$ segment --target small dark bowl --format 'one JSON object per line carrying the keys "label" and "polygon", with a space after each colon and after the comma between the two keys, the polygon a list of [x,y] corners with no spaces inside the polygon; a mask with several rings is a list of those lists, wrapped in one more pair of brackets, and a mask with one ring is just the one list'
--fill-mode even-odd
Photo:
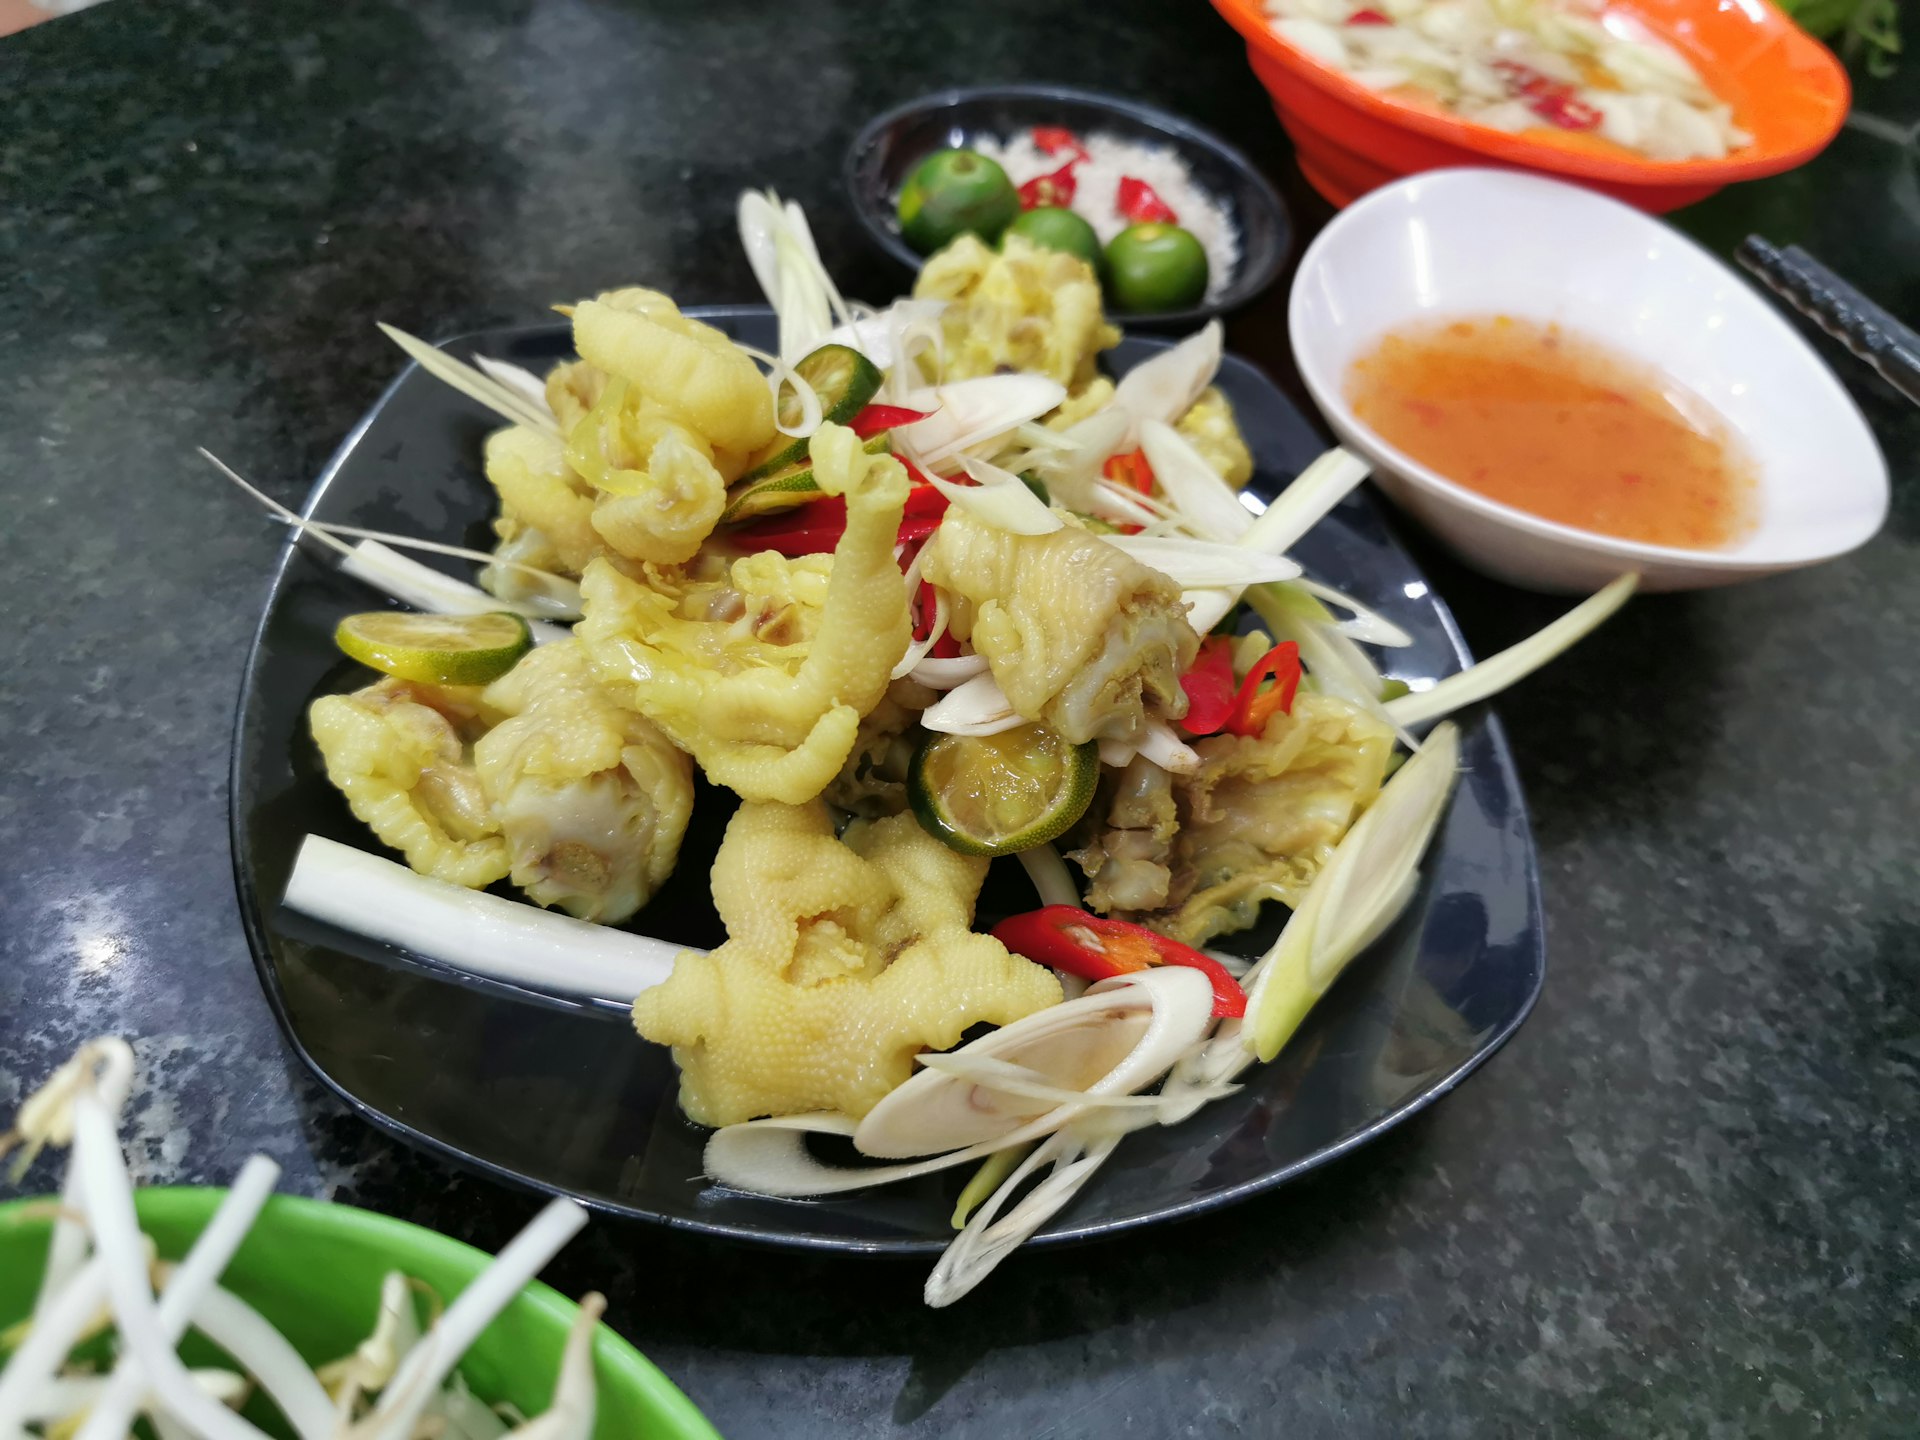
{"label": "small dark bowl", "polygon": [[1173,328],[1197,323],[1245,305],[1272,283],[1289,247],[1292,227],[1280,196],[1244,154],[1213,133],[1171,114],[1115,97],[1066,87],[1026,85],[953,89],[929,95],[879,115],[863,128],[848,151],[843,173],[856,213],[876,243],[916,272],[924,259],[900,237],[894,199],[914,165],[936,149],[967,146],[983,135],[1001,142],[1036,125],[1061,125],[1082,134],[1100,132],[1173,149],[1187,163],[1197,183],[1225,202],[1241,235],[1241,255],[1235,274],[1217,300],[1181,311],[1114,315],[1126,325]]}

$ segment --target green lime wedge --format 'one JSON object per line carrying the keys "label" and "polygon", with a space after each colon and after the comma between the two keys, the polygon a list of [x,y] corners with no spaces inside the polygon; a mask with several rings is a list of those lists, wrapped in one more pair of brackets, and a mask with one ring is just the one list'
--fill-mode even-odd
{"label": "green lime wedge", "polygon": [[1054,839],[1081,818],[1093,796],[1099,772],[1098,744],[1072,745],[1048,726],[1033,723],[992,736],[974,737],[929,733],[916,751],[909,770],[909,802],[922,827],[951,848],[964,854],[994,856],[1014,854]]}
{"label": "green lime wedge", "polygon": [[474,615],[442,615],[381,611],[352,614],[340,622],[334,635],[338,648],[352,659],[397,678],[422,683],[454,685],[484,685],[505,674],[532,645],[531,630],[523,617],[503,612]]}

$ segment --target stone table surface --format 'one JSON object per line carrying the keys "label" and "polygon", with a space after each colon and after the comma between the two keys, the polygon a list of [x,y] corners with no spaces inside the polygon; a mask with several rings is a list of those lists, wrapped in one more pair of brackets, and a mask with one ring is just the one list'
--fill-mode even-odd
{"label": "stone table surface", "polygon": [[[1738,589],[1639,601],[1578,654],[1501,701],[1537,823],[1550,933],[1550,979],[1531,1022],[1476,1080],[1415,1122],[1305,1182],[1213,1218],[1104,1245],[1022,1257],[953,1312],[920,1309],[921,1265],[798,1257],[600,1223],[554,1267],[556,1284],[610,1291],[613,1320],[733,1436],[1902,1435],[1920,1428],[1920,1280],[1914,1210],[1920,1167],[1920,749],[1920,422],[1889,391],[1825,345],[1883,438],[1897,486],[1886,532],[1840,563]],[[1072,81],[1159,102],[1235,137],[1285,188],[1303,231],[1324,221],[1231,31],[1194,0],[985,0],[967,5],[551,0],[230,3],[119,0],[0,42],[0,487],[0,1111],[89,1034],[131,1036],[146,1067],[130,1144],[142,1180],[212,1182],[259,1149],[283,1163],[288,1187],[380,1209],[496,1247],[536,1203],[404,1151],[338,1106],[285,1052],[248,960],[231,885],[225,818],[229,718],[276,538],[193,454],[204,444],[292,503],[398,366],[373,319],[431,334],[540,318],[551,301],[642,280],[696,303],[751,298],[752,280],[730,237],[735,192],[770,183],[810,206],[823,252],[852,292],[882,299],[900,284],[839,205],[839,154],[870,112],[946,83]],[[1750,228],[1805,244],[1898,312],[1920,319],[1919,69],[1861,87],[1858,113],[1828,153],[1796,174],[1719,196],[1679,220],[1723,252]],[[1479,652],[1498,649],[1558,610],[1420,552]],[[1233,323],[1229,342],[1288,382],[1282,285]]]}

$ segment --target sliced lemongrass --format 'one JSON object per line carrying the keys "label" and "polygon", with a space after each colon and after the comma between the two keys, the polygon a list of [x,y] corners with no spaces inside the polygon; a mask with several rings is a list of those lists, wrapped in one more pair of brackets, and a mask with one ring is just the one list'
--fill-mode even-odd
{"label": "sliced lemongrass", "polygon": [[1095,488],[1100,482],[1104,463],[1126,443],[1131,423],[1128,413],[1110,405],[1057,433],[1062,444],[1058,449],[1030,449],[1014,469],[1033,469],[1048,485],[1055,501],[1077,511],[1096,514]]}
{"label": "sliced lemongrass", "polygon": [[559,429],[556,419],[544,405],[537,408],[514,388],[488,376],[481,371],[423,340],[386,323],[376,322],[379,329],[430,374],[513,423],[557,436]]}
{"label": "sliced lemongrass", "polygon": [[982,522],[1012,534],[1026,536],[1046,535],[1062,529],[1065,522],[1018,477],[981,461],[968,458],[962,461],[963,470],[977,483],[965,486],[932,474],[927,478],[948,500]]}
{"label": "sliced lemongrass", "polygon": [[310,834],[302,843],[282,902],[290,908],[341,928],[474,974],[550,992],[629,1003],[636,995],[670,976],[674,958],[688,947],[580,920],[420,875],[404,865]]}
{"label": "sliced lemongrass", "polygon": [[1232,544],[1191,538],[1112,535],[1101,537],[1105,542],[1170,578],[1184,588],[1241,587],[1290,579],[1300,574],[1300,566],[1283,556],[1265,554]]}
{"label": "sliced lemongrass", "polygon": [[955,687],[920,714],[923,728],[940,733],[974,736],[998,734],[1029,722],[1014,710],[991,672],[977,675]]}
{"label": "sliced lemongrass", "polygon": [[[890,678],[896,680],[911,675],[926,659],[945,634],[950,620],[950,606],[945,591],[939,587],[934,587],[934,614],[930,617],[928,633],[924,639],[912,643],[906,652],[890,673]],[[913,593],[910,582],[909,593]]]}
{"label": "sliced lemongrass", "polygon": [[1285,554],[1371,472],[1369,463],[1338,447],[1320,456],[1296,477],[1266,508],[1240,537],[1240,544],[1271,554]]}
{"label": "sliced lemongrass", "polygon": [[972,654],[951,658],[924,658],[912,670],[909,675],[915,682],[935,690],[948,691],[988,671],[988,662],[983,655]]}
{"label": "sliced lemongrass", "polygon": [[894,444],[926,470],[953,460],[972,447],[1008,433],[1057,407],[1066,397],[1065,387],[1047,377],[1026,372],[1001,375],[989,375],[909,390],[900,402],[907,408],[927,412],[927,418],[892,429]]}
{"label": "sliced lemongrass", "polygon": [[1130,370],[1117,383],[1112,403],[1127,412],[1135,424],[1155,419],[1170,424],[1186,413],[1216,376],[1223,356],[1223,331],[1219,321],[1214,319],[1199,331]]}
{"label": "sliced lemongrass", "polygon": [[[905,370],[906,355],[903,342],[921,336],[915,327],[925,322],[934,322],[930,335],[938,335],[937,322],[947,307],[947,302],[902,297],[884,310],[864,315],[856,315],[826,335],[822,343],[844,345],[862,353],[883,371]],[[904,388],[908,381],[903,375],[900,382]]]}
{"label": "sliced lemongrass", "polygon": [[592,1352],[595,1331],[606,1308],[605,1297],[595,1292],[582,1297],[566,1340],[550,1409],[508,1433],[520,1440],[591,1440],[596,1416],[597,1400]]}
{"label": "sliced lemongrass", "polygon": [[[944,1308],[970,1293],[1008,1256],[1073,1199],[1116,1149],[1121,1136],[1105,1134],[1091,1140],[1072,1129],[1053,1135],[1027,1155],[947,1247],[926,1282],[922,1296],[930,1308]],[[1000,1211],[1042,1168],[1049,1172],[1000,1219]]]}
{"label": "sliced lemongrass", "polygon": [[1377,937],[1414,892],[1407,880],[1417,869],[1444,812],[1458,774],[1458,734],[1450,724],[1435,729],[1425,746],[1404,764],[1337,845],[1273,946],[1247,979],[1248,1005],[1241,1041],[1264,1061],[1277,1055],[1315,1003],[1368,940]]}
{"label": "sliced lemongrass", "polygon": [[1050,841],[1018,852],[1017,857],[1033,885],[1042,906],[1052,905],[1081,906],[1081,897],[1066,863]]}
{"label": "sliced lemongrass", "polygon": [[366,540],[355,546],[340,566],[341,571],[414,608],[438,614],[482,614],[506,611],[526,617],[535,645],[550,644],[570,637],[569,629],[534,617],[528,606],[512,604],[400,554],[378,541]]}
{"label": "sliced lemongrass", "polygon": [[355,1432],[363,1432],[367,1440],[406,1440],[424,1409],[470,1346],[567,1242],[586,1224],[587,1213],[577,1202],[563,1197],[551,1201],[498,1255],[496,1259],[462,1291],[405,1360],[372,1413]]}
{"label": "sliced lemongrass", "polygon": [[1142,1109],[1162,1106],[1160,1096],[1144,1094],[1098,1094],[1052,1083],[1047,1075],[1034,1069],[988,1055],[970,1055],[963,1052],[924,1052],[915,1058],[925,1068],[939,1071],[998,1093],[1058,1106],[1074,1105],[1105,1109]]}
{"label": "sliced lemongrass", "polygon": [[1396,723],[1406,726],[1422,724],[1499,693],[1563,653],[1619,610],[1638,586],[1639,575],[1629,571],[1527,639],[1435,684],[1431,689],[1402,696],[1387,703],[1386,710]]}
{"label": "sliced lemongrass", "polygon": [[[159,1336],[170,1352],[184,1333],[197,1306],[218,1278],[277,1184],[280,1166],[258,1154],[248,1160],[232,1183],[214,1216],[183,1260],[171,1268],[155,1310]],[[115,1366],[108,1389],[78,1431],[77,1440],[119,1440],[130,1426],[148,1385],[145,1370],[135,1354],[124,1354]],[[310,1389],[294,1397],[295,1412],[286,1416],[303,1440],[326,1440],[333,1415],[311,1374],[302,1367]],[[298,1402],[318,1396],[318,1410]]]}
{"label": "sliced lemongrass", "polygon": [[1182,598],[1186,606],[1189,624],[1194,631],[1203,637],[1211,631],[1241,602],[1243,591],[1240,587],[1223,588],[1192,588],[1184,590]]}
{"label": "sliced lemongrass", "polygon": [[1348,611],[1351,618],[1343,620],[1333,617],[1333,623],[1341,633],[1356,641],[1392,648],[1411,646],[1414,638],[1401,627],[1358,600],[1330,586],[1303,576],[1291,582],[1294,586],[1324,604]]}
{"label": "sliced lemongrass", "polygon": [[1184,520],[1199,536],[1232,543],[1252,528],[1256,518],[1241,504],[1239,496],[1183,435],[1161,420],[1146,420],[1139,426],[1141,445],[1159,487],[1177,509]]}
{"label": "sliced lemongrass", "polygon": [[537,411],[552,418],[553,414],[547,395],[545,383],[536,375],[520,366],[483,355],[475,355],[475,364],[485,375],[518,395]]}
{"label": "sliced lemongrass", "polygon": [[[261,1431],[204,1394],[192,1381],[166,1335],[149,1285],[146,1253],[135,1212],[133,1190],[110,1116],[94,1097],[85,1094],[76,1101],[73,1161],[81,1170],[86,1212],[96,1249],[106,1266],[108,1295],[120,1339],[149,1386],[158,1405],[210,1440],[261,1440]],[[235,1248],[245,1233],[243,1228],[230,1238]],[[223,1269],[227,1255],[217,1259]]]}
{"label": "sliced lemongrass", "polygon": [[1200,762],[1198,754],[1179,737],[1165,721],[1149,717],[1139,747],[1140,756],[1163,769],[1176,774],[1186,774],[1198,769]]}
{"label": "sliced lemongrass", "polygon": [[949,1224],[957,1231],[964,1229],[971,1215],[1005,1180],[1033,1148],[1030,1143],[996,1151],[987,1157],[966,1184],[956,1201]]}
{"label": "sliced lemongrass", "polygon": [[793,202],[782,203],[774,192],[748,191],[741,193],[737,206],[738,231],[751,268],[777,317],[781,358],[791,365],[821,345],[839,320],[852,318],[820,259],[803,210]]}
{"label": "sliced lemongrass", "polygon": [[1097,741],[1099,757],[1103,765],[1115,769],[1124,769],[1139,753],[1139,745],[1116,739],[1103,737]]}
{"label": "sliced lemongrass", "polygon": [[529,618],[545,618],[558,621],[570,621],[580,618],[579,582],[571,577],[481,550],[351,525],[315,521],[297,516],[278,515],[274,518],[304,530],[380,543],[386,547],[412,550],[470,560],[489,567],[511,570],[539,581],[547,592],[515,603],[481,591],[492,603],[493,609],[529,614]]}
{"label": "sliced lemongrass", "polygon": [[1116,524],[1128,524],[1144,526],[1155,523],[1165,517],[1149,498],[1101,479],[1092,485],[1086,510],[1097,518]]}
{"label": "sliced lemongrass", "polygon": [[[767,380],[776,416],[775,429],[791,438],[810,439],[824,419],[823,410],[818,393],[790,362],[782,357],[735,340],[735,346],[750,357],[768,366]],[[801,417],[793,425],[780,418],[781,391],[790,386],[801,406]]]}

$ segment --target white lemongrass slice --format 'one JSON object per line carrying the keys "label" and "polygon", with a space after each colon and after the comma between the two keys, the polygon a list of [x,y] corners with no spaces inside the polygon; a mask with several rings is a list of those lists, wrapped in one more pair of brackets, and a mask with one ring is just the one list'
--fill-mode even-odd
{"label": "white lemongrass slice", "polygon": [[570,577],[473,548],[436,542],[358,526],[311,521],[296,516],[278,517],[304,532],[378,542],[385,546],[468,559],[484,566],[500,568],[529,577],[542,587],[541,592],[511,602],[481,590],[481,594],[491,601],[494,611],[507,610],[531,618],[571,622],[581,617],[580,583]]}
{"label": "white lemongrass slice", "polygon": [[1190,409],[1218,372],[1223,352],[1221,322],[1211,320],[1201,330],[1130,370],[1116,385],[1113,404],[1127,412],[1136,426],[1151,419],[1171,424]]}
{"label": "white lemongrass slice", "polygon": [[1189,588],[1182,593],[1190,626],[1203,637],[1222,621],[1241,600],[1242,588]]}
{"label": "white lemongrass slice", "polygon": [[1046,481],[1055,500],[1073,510],[1099,514],[1095,496],[1106,460],[1126,445],[1132,421],[1129,413],[1110,404],[1059,432],[1060,447],[1031,455],[1019,468],[1033,468]]}
{"label": "white lemongrass slice", "polygon": [[1102,764],[1110,768],[1123,769],[1139,754],[1139,745],[1111,738],[1100,738],[1097,743],[1099,757]]}
{"label": "white lemongrass slice", "polygon": [[[170,1268],[156,1311],[161,1335],[170,1347],[177,1343],[274,1189],[281,1167],[258,1154],[245,1163],[212,1219],[184,1259]],[[146,1373],[133,1355],[123,1355],[113,1370],[109,1386],[78,1432],[78,1440],[118,1440],[132,1423],[147,1387]],[[313,1375],[283,1341],[299,1375],[281,1408],[302,1440],[325,1440],[332,1427],[333,1411]],[[230,1347],[224,1347],[253,1372],[254,1367]],[[273,1380],[284,1383],[288,1377],[276,1368]],[[269,1356],[270,1368],[282,1356]],[[264,1386],[269,1378],[254,1372]]]}
{"label": "white lemongrass slice", "polygon": [[979,471],[977,485],[962,485],[933,474],[928,476],[932,484],[955,505],[983,523],[1015,535],[1036,536],[1048,534],[1063,528],[1064,522],[1018,478],[971,459],[962,462],[970,473]]}
{"label": "white lemongrass slice", "polygon": [[510,421],[553,435],[559,435],[557,420],[543,402],[537,407],[521,393],[427,342],[388,324],[377,322],[378,328],[429,373]]}
{"label": "white lemongrass slice", "polygon": [[1240,1041],[1265,1061],[1277,1055],[1315,1003],[1363,946],[1382,932],[1414,892],[1410,881],[1446,810],[1458,770],[1458,731],[1443,723],[1391,779],[1334,850],[1272,948],[1246,979],[1247,1015]]}
{"label": "white lemongrass slice", "polygon": [[986,1055],[933,1052],[916,1057],[923,1067],[943,1072],[957,1080],[1000,1094],[1055,1105],[1074,1105],[1103,1110],[1164,1109],[1160,1096],[1141,1094],[1101,1094],[1054,1084],[1044,1073],[1023,1065]]}
{"label": "white lemongrass slice", "polygon": [[1631,572],[1621,576],[1528,639],[1440,681],[1429,690],[1398,697],[1385,707],[1395,722],[1406,727],[1421,724],[1497,694],[1563,653],[1619,610],[1638,586],[1639,575]]}
{"label": "white lemongrass slice", "polygon": [[[486,614],[517,608],[477,587],[447,576],[374,540],[366,540],[353,547],[340,566],[341,571],[365,582],[406,604],[434,614]],[[536,645],[568,638],[569,630],[531,617],[528,624]]]}
{"label": "white lemongrass slice", "polygon": [[991,673],[982,673],[954,687],[921,714],[921,725],[930,731],[969,736],[986,736],[1001,733],[1029,722],[1014,710]]}
{"label": "white lemongrass slice", "polygon": [[1017,857],[1035,888],[1041,905],[1062,905],[1080,907],[1081,898],[1067,865],[1051,841],[1042,843],[1017,853]]}
{"label": "white lemongrass slice", "polygon": [[[546,603],[522,606],[507,602],[400,555],[381,541],[471,558],[491,564],[500,563],[493,555],[349,526],[335,526],[309,520],[267,495],[202,446],[199,452],[225,476],[277,518],[339,553],[344,558],[340,569],[411,605],[438,613],[487,613],[507,610],[533,617],[556,612]],[[504,562],[542,578],[542,583],[571,588],[573,612],[578,610],[578,584],[535,568]],[[566,632],[536,623],[536,643],[564,636]],[[345,534],[367,536],[360,546],[349,546],[339,536]]]}
{"label": "white lemongrass slice", "polygon": [[1413,637],[1399,626],[1361,602],[1332,587],[1302,576],[1291,583],[1304,592],[1327,604],[1348,611],[1352,618],[1335,622],[1340,632],[1355,641],[1393,648],[1411,646]]}
{"label": "white lemongrass slice", "polygon": [[910,676],[915,682],[935,690],[948,691],[988,671],[988,662],[984,656],[974,654],[950,658],[924,658],[913,667]]}
{"label": "white lemongrass slice", "polygon": [[737,214],[740,238],[754,274],[777,316],[780,360],[791,366],[821,344],[834,326],[837,312],[844,316],[845,306],[820,260],[802,209],[792,202],[782,204],[773,192],[744,191],[738,199]]}
{"label": "white lemongrass slice", "polygon": [[1100,538],[1142,563],[1168,576],[1183,588],[1241,587],[1290,579],[1300,574],[1300,566],[1283,556],[1265,554],[1228,543],[1182,537],[1161,537],[1113,535]]}
{"label": "white lemongrass slice", "polygon": [[1240,539],[1242,545],[1267,553],[1284,554],[1344,498],[1371,472],[1367,462],[1338,447],[1317,458],[1269,504]]}
{"label": "white lemongrass slice", "polygon": [[888,308],[869,316],[858,317],[830,332],[822,343],[844,345],[862,353],[883,371],[892,371],[905,356],[901,353],[900,340],[908,338],[911,328],[922,322],[937,322],[947,307],[947,302],[904,297],[894,301]]}
{"label": "white lemongrass slice", "polygon": [[[211,1440],[262,1440],[261,1431],[205,1394],[191,1379],[167,1335],[149,1286],[147,1254],[135,1214],[133,1189],[109,1113],[89,1093],[76,1101],[73,1163],[81,1168],[85,1210],[97,1250],[106,1268],[109,1301],[122,1345],[154,1396],[155,1404]],[[223,1231],[216,1243],[227,1252],[205,1251],[217,1274],[245,1234],[243,1224],[234,1232]],[[212,1225],[195,1248],[209,1245]]]}
{"label": "white lemongrass slice", "polygon": [[1200,762],[1198,754],[1179,737],[1165,721],[1150,717],[1139,747],[1139,755],[1163,769],[1176,774],[1188,774],[1198,769]]}
{"label": "white lemongrass slice", "polygon": [[38,1314],[0,1373],[0,1440],[26,1440],[20,1423],[42,1405],[43,1388],[53,1376],[84,1332],[93,1324],[107,1296],[107,1260],[98,1253],[82,1263]]}
{"label": "white lemongrass slice", "polygon": [[522,367],[490,357],[475,355],[475,365],[487,376],[520,396],[532,407],[550,419],[554,419],[544,382],[536,375]]}
{"label": "white lemongrass slice", "polygon": [[[1085,1104],[1056,1107],[1020,1123],[1021,1106],[1031,1117],[1034,1103],[1011,1100],[1012,1115],[1001,1120],[1019,1126],[993,1138],[925,1158],[890,1165],[837,1167],[814,1158],[805,1146],[808,1133],[851,1137],[871,1128],[872,1113],[863,1121],[832,1114],[779,1117],[724,1127],[710,1138],[702,1162],[706,1174],[717,1182],[743,1191],[785,1198],[843,1193],[911,1178],[976,1161],[997,1150],[1042,1137],[1086,1111]],[[1013,1035],[998,1042],[1001,1049],[1021,1049],[1050,1035],[1079,1033],[1079,1038],[1112,1039],[1102,1032],[1117,1025],[1126,1027],[1123,1039],[1137,1036],[1123,1060],[1087,1090],[1119,1092],[1142,1088],[1163,1072],[1209,1020],[1213,993],[1199,972],[1167,967],[1102,983],[1083,997],[1039,1012],[972,1043]],[[978,1090],[924,1069],[881,1101],[883,1107],[913,1086],[918,1090],[894,1107],[894,1116],[910,1120],[914,1109],[924,1110],[928,1091],[940,1092],[935,1101]],[[1089,1053],[1085,1049],[1060,1059],[1085,1061]],[[910,1153],[922,1140],[901,1136]]]}
{"label": "white lemongrass slice", "polygon": [[577,1202],[563,1197],[551,1201],[454,1300],[404,1362],[363,1426],[365,1440],[404,1440],[459,1360],[482,1333],[588,1220],[587,1213]]}
{"label": "white lemongrass slice", "polygon": [[675,957],[687,947],[592,923],[417,874],[406,866],[311,834],[303,840],[283,901],[288,907],[345,929],[478,975],[550,991],[629,1004],[636,995],[670,976]]}
{"label": "white lemongrass slice", "polygon": [[[1002,1182],[945,1250],[924,1286],[923,1299],[930,1308],[944,1308],[970,1293],[1007,1257],[1071,1200],[1112,1154],[1122,1137],[1112,1133],[1089,1139],[1071,1126],[1045,1140]],[[1042,1167],[1050,1167],[1049,1174],[1000,1219],[1000,1210]]]}
{"label": "white lemongrass slice", "polygon": [[1156,524],[1164,517],[1150,499],[1103,479],[1093,483],[1085,509],[1096,517],[1115,524],[1147,525]]}
{"label": "white lemongrass slice", "polygon": [[[965,1060],[977,1056],[1008,1060],[1038,1072],[1060,1088],[1089,1096],[1133,1094],[1163,1075],[1194,1040],[1211,1026],[1212,990],[1204,975],[1194,970],[1169,965],[1093,986],[1085,995],[989,1033],[951,1053]],[[1001,1148],[1056,1130],[1077,1112],[1072,1102],[1046,1112],[1040,1103],[936,1070],[923,1069],[882,1098],[861,1121],[853,1140],[862,1154],[881,1159],[900,1159],[965,1147]]]}
{"label": "white lemongrass slice", "polygon": [[783,355],[768,352],[735,340],[735,348],[768,367],[766,379],[776,417],[782,413],[782,389],[791,388],[801,407],[800,418],[790,423],[785,418],[776,418],[775,427],[778,432],[793,438],[811,438],[824,418],[819,392],[795,369],[795,364]]}
{"label": "white lemongrass slice", "polygon": [[577,1314],[567,1338],[551,1405],[546,1412],[509,1432],[520,1440],[591,1440],[597,1411],[597,1397],[592,1352],[595,1330],[607,1306],[604,1296],[591,1292],[580,1300]]}
{"label": "white lemongrass slice", "polygon": [[894,443],[925,470],[944,464],[974,446],[1007,433],[1057,407],[1065,399],[1065,388],[1048,377],[1027,373],[979,377],[909,390],[900,402],[908,408],[929,413],[927,418],[892,430]]}
{"label": "white lemongrass slice", "polygon": [[1141,444],[1159,486],[1192,530],[1205,538],[1226,542],[1235,541],[1253,527],[1255,518],[1240,501],[1239,496],[1187,440],[1170,425],[1159,420],[1145,420],[1139,428]]}

